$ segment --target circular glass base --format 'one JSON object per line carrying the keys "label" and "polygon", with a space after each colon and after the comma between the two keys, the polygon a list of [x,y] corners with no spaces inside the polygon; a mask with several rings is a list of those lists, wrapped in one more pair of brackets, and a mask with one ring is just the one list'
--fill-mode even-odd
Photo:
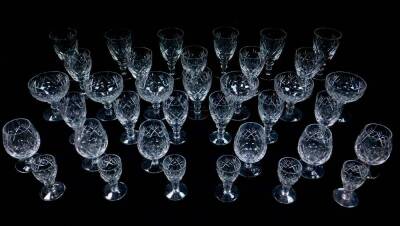
{"label": "circular glass base", "polygon": [[109,201],[117,201],[121,199],[127,194],[128,188],[125,183],[121,182],[119,182],[115,185],[111,185],[109,184],[105,185],[104,190],[104,198]]}
{"label": "circular glass base", "polygon": [[284,189],[282,185],[279,185],[275,187],[272,192],[274,199],[278,202],[284,204],[289,204],[293,203],[296,199],[296,195],[295,191],[291,188],[287,190]]}
{"label": "circular glass base", "polygon": [[145,110],[144,115],[145,119],[153,119],[164,120],[164,116],[162,112],[163,111],[159,111],[159,113],[155,113],[152,107],[149,108]]}
{"label": "circular glass base", "polygon": [[45,186],[41,189],[40,196],[40,198],[44,201],[53,201],[58,199],[63,195],[66,188],[64,184],[61,182],[56,182],[52,185],[48,187],[46,186]]}
{"label": "circular glass base", "polygon": [[337,204],[338,203],[340,206],[348,208],[352,208],[357,206],[359,202],[359,200],[355,192],[352,192],[346,191],[342,188],[338,188],[340,189],[335,189],[333,192],[333,198]]}
{"label": "circular glass base", "polygon": [[324,173],[324,169],[323,169],[322,165],[316,166],[309,165],[301,161],[303,167],[302,173],[302,177],[308,179],[318,179],[322,177],[323,177]]}
{"label": "circular glass base", "polygon": [[116,116],[113,110],[111,109],[108,110],[104,108],[103,108],[99,110],[96,115],[97,118],[102,121],[111,121],[116,120]]}
{"label": "circular glass base", "polygon": [[179,138],[175,138],[172,131],[169,132],[170,142],[171,144],[178,145],[182,144],[186,142],[186,133],[182,130],[181,129]]}
{"label": "circular glass base", "polygon": [[134,136],[128,136],[127,132],[125,130],[121,135],[120,140],[123,144],[128,145],[132,145],[137,144],[138,130],[134,130]]}
{"label": "circular glass base", "polygon": [[187,186],[183,183],[180,182],[179,185],[178,189],[174,190],[172,184],[170,183],[166,186],[165,197],[170,200],[174,201],[178,201],[181,200],[186,197],[187,193],[188,193]]}
{"label": "circular glass base", "polygon": [[84,158],[82,161],[82,168],[87,171],[90,172],[97,172],[98,170],[97,161],[92,159],[88,159]]}
{"label": "circular glass base", "polygon": [[244,163],[241,168],[240,171],[240,175],[244,177],[251,178],[251,177],[255,177],[259,176],[262,172],[262,171],[261,167],[255,164],[253,164],[250,166],[245,167],[246,163]]}
{"label": "circular glass base", "polygon": [[286,109],[280,118],[280,120],[287,122],[297,122],[301,120],[302,118],[302,113],[299,109],[295,107],[292,114],[287,114],[287,113]]}
{"label": "circular glass base", "polygon": [[239,196],[239,192],[237,186],[233,185],[232,184],[231,192],[229,193],[225,193],[224,191],[223,184],[219,184],[216,189],[215,195],[218,200],[222,202],[227,203],[236,201]]}
{"label": "circular glass base", "polygon": [[51,122],[61,121],[63,120],[62,117],[59,112],[50,108],[46,109],[43,113],[43,116],[44,120]]}
{"label": "circular glass base", "polygon": [[155,164],[155,163],[150,160],[144,159],[141,165],[143,170],[144,170],[149,173],[156,174],[154,173],[159,173],[163,172],[162,166],[159,162]]}
{"label": "circular glass base", "polygon": [[230,143],[232,138],[230,134],[228,132],[224,132],[222,136],[220,138],[218,135],[218,131],[213,131],[209,136],[209,141],[216,145],[225,145]]}
{"label": "circular glass base", "polygon": [[271,144],[275,143],[278,139],[278,134],[275,130],[271,130],[269,135],[270,136],[266,137],[266,140],[267,144]]}
{"label": "circular glass base", "polygon": [[29,162],[26,160],[18,160],[15,164],[15,170],[16,168],[17,172],[22,173],[29,173],[31,172],[31,168]]}
{"label": "circular glass base", "polygon": [[234,113],[231,120],[234,121],[243,121],[247,120],[250,116],[250,112],[249,112],[248,108],[242,105],[241,107],[241,111],[237,113],[237,112]]}
{"label": "circular glass base", "polygon": [[196,113],[193,112],[195,111],[189,111],[188,118],[192,120],[203,120],[207,118],[208,116],[207,111],[205,110],[201,110],[201,112],[196,114]]}

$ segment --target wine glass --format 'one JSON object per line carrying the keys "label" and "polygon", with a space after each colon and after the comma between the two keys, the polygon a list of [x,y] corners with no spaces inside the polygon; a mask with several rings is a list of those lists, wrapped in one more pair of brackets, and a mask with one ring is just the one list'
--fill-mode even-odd
{"label": "wine glass", "polygon": [[288,72],[283,72],[276,75],[274,81],[274,88],[277,93],[286,103],[285,110],[282,115],[280,119],[287,122],[295,122],[299,121],[302,117],[302,113],[299,109],[295,107],[295,104],[303,101],[310,97],[313,91],[314,83],[312,79],[303,79],[296,75],[295,71],[286,71]]}
{"label": "wine glass", "polygon": [[28,119],[22,118],[18,118],[10,121],[5,124],[2,129],[2,133],[3,145],[6,152],[12,157],[18,160],[18,161],[15,165],[16,170],[21,173],[29,173],[31,170],[31,164],[32,158],[37,152],[40,146],[40,142],[41,140],[38,132],[32,123]]}
{"label": "wine glass", "polygon": [[78,92],[76,92],[70,91],[72,92],[68,92],[66,96],[61,100],[60,109],[60,113],[63,119],[68,126],[73,129],[74,133],[70,135],[69,140],[70,144],[74,144],[74,135],[78,128],[82,127],[86,119],[87,111],[85,97],[82,93]]}
{"label": "wine glass", "polygon": [[40,194],[40,198],[44,201],[53,201],[59,199],[65,193],[66,187],[64,183],[55,181],[58,169],[55,157],[49,154],[41,154],[34,156],[31,164],[33,176],[44,185],[41,190]]}
{"label": "wine glass", "polygon": [[164,159],[162,163],[162,168],[165,175],[170,182],[166,187],[165,195],[168,199],[173,201],[177,201],[181,200],[186,197],[187,193],[187,188],[185,184],[181,182],[186,170],[186,159],[182,155],[176,154],[170,154],[172,155],[167,155]]}
{"label": "wine glass", "polygon": [[324,90],[317,93],[315,103],[314,112],[316,120],[318,123],[329,127],[335,124],[335,122],[339,119],[341,112],[341,106],[333,97],[328,94],[326,90]]}
{"label": "wine glass", "polygon": [[233,101],[229,101],[221,91],[215,91],[209,95],[209,109],[211,116],[217,127],[217,131],[212,132],[209,136],[209,140],[213,143],[217,145],[225,145],[231,142],[231,135],[224,130],[234,114]]}
{"label": "wine glass", "polygon": [[246,76],[253,78],[257,78],[260,74],[263,68],[264,64],[264,57],[259,47],[257,46],[245,46],[240,49],[239,54],[239,58],[240,66],[242,73]]}
{"label": "wine glass", "polygon": [[186,133],[181,130],[182,126],[185,122],[188,114],[188,97],[185,92],[178,90],[174,90],[168,99],[164,101],[163,106],[163,112],[165,116],[167,123],[172,127],[172,132],[170,135],[170,143],[177,145],[182,144],[186,142]]}
{"label": "wine glass", "polygon": [[135,47],[132,49],[132,53],[129,59],[128,64],[128,68],[134,79],[136,79],[139,77],[148,75],[152,66],[152,50],[148,48],[144,47]]}
{"label": "wine glass", "polygon": [[94,172],[98,171],[98,165],[97,165],[99,157],[104,153],[107,147],[108,143],[108,137],[106,131],[98,120],[94,118],[87,118],[82,127],[79,128],[75,133],[75,138],[74,136],[75,144],[75,148],[79,155],[81,155],[84,159],[82,163],[83,169],[90,172]]}
{"label": "wine glass", "polygon": [[126,75],[128,60],[131,55],[133,36],[130,30],[128,29],[123,28],[119,28],[117,29],[111,29],[105,32],[104,37],[105,37],[107,46],[110,53],[113,59],[113,60],[117,62],[121,73],[124,77]]}
{"label": "wine glass", "polygon": [[315,52],[312,47],[303,47],[296,49],[295,56],[295,66],[296,72],[298,76],[304,79],[312,79],[319,71],[321,67],[322,63],[321,61],[322,57],[319,53]]}
{"label": "wine glass", "polygon": [[139,97],[137,93],[132,91],[123,91],[119,97],[115,100],[114,105],[114,111],[118,120],[124,128],[125,130],[120,137],[120,141],[124,144],[128,145],[132,145],[137,143],[138,132],[135,128],[135,125],[139,117],[140,109],[140,101]]}
{"label": "wine glass", "polygon": [[208,51],[205,47],[197,45],[193,45],[191,46],[187,46],[183,48],[181,56],[181,61],[183,69],[187,72],[191,74],[198,74],[202,72],[205,68],[207,64]]}
{"label": "wine glass", "polygon": [[220,79],[221,90],[227,98],[231,99],[235,104],[235,112],[232,118],[233,121],[244,121],[250,117],[250,113],[248,109],[244,106],[242,106],[242,103],[250,99],[256,95],[258,90],[259,82],[257,78],[253,78],[245,76],[239,71],[230,71],[232,72],[225,73]]}
{"label": "wine glass", "polygon": [[210,90],[212,82],[212,72],[210,68],[206,67],[201,73],[197,74],[191,74],[183,71],[183,76],[182,78],[183,82],[183,86],[190,99],[193,103],[193,110],[189,112],[189,118],[193,120],[203,120],[208,116],[201,110],[201,105],[207,96],[207,95]]}
{"label": "wine glass", "polygon": [[272,129],[274,124],[278,121],[282,114],[284,109],[284,102],[273,89],[263,90],[263,91],[259,93],[258,98],[258,110],[261,121],[263,122],[266,136],[266,143],[269,144],[275,143],[278,139],[278,133]]}
{"label": "wine glass", "polygon": [[105,154],[99,158],[98,163],[98,170],[102,179],[107,183],[104,188],[104,198],[109,201],[116,201],[120,200],[127,194],[128,188],[125,183],[119,182],[122,172],[122,163],[121,159],[118,155],[112,154]]}
{"label": "wine glass", "polygon": [[328,74],[325,81],[325,87],[327,91],[341,106],[341,116],[338,121],[340,122],[344,122],[348,121],[348,116],[345,115],[343,111],[343,106],[348,103],[354,102],[361,98],[365,92],[367,87],[366,81],[356,74],[350,72],[339,71],[333,72]]}
{"label": "wine glass", "polygon": [[162,55],[168,66],[170,76],[171,76],[176,79],[179,79],[178,75],[175,73],[175,69],[176,63],[180,57],[182,53],[182,49],[183,43],[184,32],[182,29],[174,27],[169,27],[158,30],[157,35],[159,39],[160,45],[160,50]]}
{"label": "wine glass", "polygon": [[61,29],[55,30],[49,33],[49,38],[52,42],[54,50],[57,55],[59,59],[63,61],[65,58],[66,52],[70,50],[76,50],[78,47],[77,32],[78,31],[72,28],[67,28],[65,29]]}
{"label": "wine glass", "polygon": [[36,75],[29,80],[28,85],[29,90],[32,96],[39,101],[48,103],[51,105],[51,109],[46,110],[43,114],[44,120],[53,122],[56,121],[61,121],[62,119],[58,109],[59,107],[59,103],[61,100],[67,93],[70,85],[68,75],[62,72],[58,71],[50,71],[48,72],[44,72]]}
{"label": "wine glass", "polygon": [[304,130],[298,142],[298,152],[301,158],[303,164],[303,168],[302,177],[309,179],[318,179],[322,177],[324,173],[323,164],[327,162],[331,156],[332,152],[332,134],[328,127],[320,124],[309,124]]}
{"label": "wine glass", "polygon": [[260,78],[264,80],[270,80],[274,78],[271,75],[273,66],[276,60],[278,60],[280,56],[285,45],[287,34],[283,29],[277,28],[265,28],[260,31],[260,48],[263,54],[265,63],[265,74],[260,74]]}
{"label": "wine glass", "polygon": [[358,197],[354,191],[360,187],[366,181],[369,171],[368,166],[358,161],[354,160],[348,160],[343,163],[341,174],[341,179],[343,184],[342,188],[335,189],[333,192],[333,197],[336,203],[344,207],[348,208],[352,208],[357,206],[359,202]]}
{"label": "wine glass", "polygon": [[113,112],[112,104],[115,99],[122,93],[123,89],[123,79],[121,75],[115,72],[107,71],[97,72],[92,74],[85,84],[85,90],[88,97],[92,100],[99,103],[103,104],[104,107],[99,111],[97,113],[97,118],[103,121],[111,121],[117,119],[114,110]]}
{"label": "wine glass", "polygon": [[293,203],[296,199],[296,193],[292,187],[299,179],[302,173],[302,165],[300,161],[294,158],[290,157],[284,157],[279,160],[278,165],[278,177],[281,184],[275,187],[272,192],[274,197],[277,202],[284,204],[289,204]]}
{"label": "wine glass", "polygon": [[239,192],[237,186],[233,185],[234,182],[237,178],[239,174],[241,166],[241,162],[236,156],[232,155],[222,155],[217,159],[216,164],[216,169],[219,177],[223,184],[219,184],[216,189],[216,196],[219,201],[224,202],[232,202],[236,201],[239,196]]}
{"label": "wine glass", "polygon": [[[227,69],[228,63],[232,58],[234,55],[235,51],[237,47],[238,38],[239,34],[239,30],[233,27],[229,26],[221,26],[213,29],[212,32],[213,38],[214,48],[216,55],[220,62],[221,66],[221,75],[225,74]],[[216,77],[219,78],[219,76]]]}
{"label": "wine glass", "polygon": [[165,101],[171,94],[173,90],[174,84],[174,80],[172,76],[165,72],[159,71],[150,71],[150,73],[146,76],[141,77],[135,81],[136,88],[140,97],[144,100],[148,102],[152,103],[152,109],[147,109],[144,115],[146,119],[163,119],[162,111],[160,113],[160,108],[161,102]]}
{"label": "wine glass", "polygon": [[162,121],[153,119],[149,119],[141,123],[139,128],[138,147],[139,152],[146,160],[142,162],[142,167],[146,172],[151,173],[158,173],[162,172],[162,166],[160,163],[160,159],[165,156],[168,151],[170,145],[170,141],[168,133],[166,127]]}
{"label": "wine glass", "polygon": [[64,66],[66,70],[73,80],[79,83],[81,92],[84,92],[84,84],[89,78],[92,66],[92,60],[89,49],[79,48],[77,49],[72,49],[67,51],[66,54],[64,61]]}
{"label": "wine glass", "polygon": [[246,122],[240,126],[235,137],[234,144],[234,151],[236,155],[244,164],[240,171],[240,175],[244,177],[255,177],[261,174],[261,168],[256,164],[265,156],[267,149],[266,138],[264,127],[257,123],[253,122]]}

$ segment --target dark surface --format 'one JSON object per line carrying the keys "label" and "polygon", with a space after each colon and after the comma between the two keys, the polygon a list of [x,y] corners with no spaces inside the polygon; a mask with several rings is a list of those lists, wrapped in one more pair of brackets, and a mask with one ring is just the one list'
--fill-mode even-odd
{"label": "dark surface", "polygon": [[[390,211],[390,205],[398,200],[394,179],[398,177],[398,133],[396,81],[395,61],[390,54],[396,51],[391,33],[393,19],[381,6],[359,11],[347,6],[319,6],[315,9],[293,5],[298,10],[294,13],[281,6],[259,6],[250,4],[246,7],[210,4],[199,7],[191,5],[179,10],[173,5],[142,5],[94,8],[80,5],[47,9],[36,7],[34,11],[25,5],[26,10],[12,8],[16,12],[2,18],[1,87],[2,106],[0,113],[0,124],[17,117],[28,117],[38,129],[42,139],[39,153],[50,153],[56,156],[59,167],[57,179],[66,183],[67,189],[63,198],[53,203],[42,202],[38,195],[41,185],[30,175],[19,174],[14,169],[15,160],[8,156],[4,151],[0,151],[1,207],[9,207],[4,215],[22,213],[45,213],[49,216],[59,216],[63,219],[74,219],[66,216],[85,216],[89,219],[101,218],[100,213],[107,213],[115,219],[130,218],[130,223],[145,218],[148,224],[213,221],[210,217],[217,217],[221,220],[234,220],[241,218],[249,221],[284,222],[297,219],[313,223],[319,216],[331,220],[343,221],[347,218],[358,220],[369,216],[371,220],[386,219],[391,217],[377,217]],[[63,122],[50,123],[42,120],[42,112],[49,106],[32,99],[26,86],[28,79],[36,73],[52,70],[64,70],[63,66],[54,53],[47,36],[51,29],[69,25],[78,28],[79,46],[91,49],[93,61],[93,72],[104,70],[118,70],[116,63],[112,60],[104,42],[103,33],[106,29],[115,26],[130,27],[134,33],[134,46],[149,46],[153,51],[153,70],[168,70],[158,48],[156,30],[165,26],[178,26],[185,30],[184,44],[201,44],[209,49],[208,61],[215,74],[219,73],[219,65],[213,50],[211,31],[213,27],[225,24],[235,26],[241,31],[238,48],[250,44],[258,44],[258,31],[265,26],[276,26],[284,28],[288,33],[287,44],[281,57],[274,68],[275,73],[293,69],[294,48],[312,45],[312,30],[321,25],[335,27],[343,32],[344,36],[336,56],[326,71],[343,70],[359,73],[368,83],[367,91],[362,99],[345,107],[353,116],[349,124],[337,124],[332,127],[334,143],[333,155],[325,166],[326,174],[321,180],[313,181],[302,179],[294,186],[298,199],[293,205],[286,206],[278,204],[271,195],[272,188],[279,183],[276,172],[277,162],[281,157],[288,156],[298,157],[296,148],[299,136],[306,125],[314,122],[313,107],[316,91],[322,90],[322,84],[317,82],[313,97],[298,105],[303,110],[305,118],[300,123],[287,123],[279,121],[275,127],[280,136],[278,143],[268,146],[267,154],[262,161],[263,175],[253,179],[238,178],[236,183],[240,191],[240,198],[234,204],[221,204],[214,196],[214,189],[219,182],[214,163],[220,154],[233,154],[233,143],[219,148],[208,141],[208,134],[216,128],[210,117],[203,121],[186,121],[184,127],[189,139],[184,145],[170,147],[169,153],[178,153],[186,156],[188,168],[182,181],[188,186],[189,194],[183,202],[175,203],[167,200],[163,195],[167,180],[163,174],[149,175],[139,167],[142,159],[135,146],[126,146],[118,141],[122,128],[117,121],[103,123],[109,135],[108,153],[115,153],[121,156],[124,166],[121,180],[129,186],[128,196],[117,203],[109,203],[102,198],[103,182],[97,173],[89,173],[81,170],[81,159],[67,139],[71,131]],[[355,158],[353,146],[356,137],[365,124],[371,122],[383,123],[392,129],[394,136],[394,146],[391,159],[379,169],[381,176],[376,180],[367,182],[357,191],[361,204],[355,209],[343,209],[332,200],[332,190],[341,186],[340,171],[342,163],[346,160]],[[251,121],[260,122],[255,98],[245,103],[252,111]],[[88,100],[88,117],[94,117],[96,112],[102,106]],[[240,124],[232,121],[226,129],[234,136]],[[239,69],[237,51],[229,65],[229,69]],[[272,82],[261,81],[261,89],[272,87]],[[124,82],[126,89],[132,89],[133,85],[132,80]],[[212,91],[219,87],[219,82],[214,78]],[[183,89],[180,79],[176,83],[176,89]],[[142,110],[148,105],[142,102]],[[378,11],[384,16],[375,16]],[[182,70],[178,62],[178,73]]]}

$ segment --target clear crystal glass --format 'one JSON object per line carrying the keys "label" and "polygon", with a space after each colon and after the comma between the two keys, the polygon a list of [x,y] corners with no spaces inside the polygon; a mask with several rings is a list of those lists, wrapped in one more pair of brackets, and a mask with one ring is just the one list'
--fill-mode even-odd
{"label": "clear crystal glass", "polygon": [[266,143],[271,144],[276,142],[278,138],[278,133],[272,129],[275,123],[278,121],[282,114],[284,109],[284,102],[278,95],[274,90],[268,89],[269,90],[264,90],[259,93],[258,98],[258,110],[261,121],[263,122],[266,136]]}
{"label": "clear crystal glass", "polygon": [[255,177],[261,174],[261,168],[256,164],[265,156],[267,149],[266,136],[265,132],[264,127],[257,123],[253,122],[246,122],[240,126],[236,134],[234,141],[234,151],[236,155],[244,164],[240,171],[240,175],[244,177]]}
{"label": "clear crystal glass", "polygon": [[128,29],[123,28],[120,28],[116,29],[111,29],[105,32],[104,37],[105,37],[107,46],[110,53],[113,59],[113,60],[117,62],[122,75],[125,76],[127,71],[127,67],[128,61],[131,55],[133,38],[132,32]]}
{"label": "clear crystal glass", "polygon": [[359,202],[358,197],[354,191],[360,187],[366,180],[369,173],[369,169],[367,165],[355,160],[348,160],[343,163],[341,174],[341,179],[343,184],[342,188],[335,189],[333,192],[333,197],[336,203],[344,207],[348,208],[352,208],[357,206]]}
{"label": "clear crystal glass", "polygon": [[7,122],[2,129],[2,133],[3,145],[6,152],[12,157],[18,160],[18,162],[15,166],[16,170],[21,173],[29,173],[31,170],[31,165],[30,165],[32,158],[37,152],[40,146],[41,139],[38,132],[32,123],[28,119],[22,118],[18,118]]}
{"label": "clear crystal glass", "polygon": [[338,103],[333,97],[328,94],[326,90],[324,90],[317,93],[315,103],[314,112],[316,120],[318,123],[329,127],[335,124],[335,122],[339,119],[341,112],[341,104]]}
{"label": "clear crystal glass", "polygon": [[49,35],[49,39],[51,40],[54,50],[57,55],[59,59],[63,61],[65,58],[66,53],[70,50],[74,50],[78,49],[78,45],[77,32],[75,29],[71,28],[67,28],[65,29],[60,29],[52,31]]}
{"label": "clear crystal glass", "polygon": [[161,120],[150,119],[145,121],[141,124],[139,128],[138,147],[139,152],[145,159],[142,164],[142,168],[149,173],[158,173],[162,172],[162,167],[160,163],[160,159],[165,156],[168,151],[170,145],[170,141],[168,132],[164,124]]}
{"label": "clear crystal glass", "polygon": [[92,66],[92,60],[89,49],[78,48],[80,49],[74,49],[67,51],[64,61],[64,66],[66,70],[71,77],[74,81],[79,82],[81,91],[85,92],[84,91],[84,84],[89,78]]}
{"label": "clear crystal glass", "polygon": [[121,159],[118,155],[112,154],[105,154],[99,158],[98,163],[98,170],[102,179],[107,183],[104,188],[103,193],[104,193],[103,197],[109,201],[116,201],[120,200],[127,194],[128,188],[125,183],[119,181],[122,174],[122,163]]}
{"label": "clear crystal glass", "polygon": [[76,151],[84,158],[82,165],[83,169],[90,172],[94,172],[98,171],[98,159],[105,151],[107,147],[108,143],[108,137],[106,132],[99,120],[92,118],[87,118],[83,126],[78,129],[75,133],[74,141]]}
{"label": "clear crystal glass", "polygon": [[294,158],[290,157],[284,157],[279,160],[278,165],[278,177],[281,184],[275,187],[272,192],[273,196],[277,202],[284,204],[289,204],[293,203],[296,199],[296,193],[292,187],[299,179],[302,173],[302,165],[300,161]]}
{"label": "clear crystal glass", "polygon": [[177,201],[181,200],[186,197],[187,193],[187,188],[185,184],[181,182],[186,170],[186,159],[182,155],[176,154],[170,154],[172,155],[167,155],[164,159],[162,163],[162,168],[165,175],[170,183],[166,186],[165,195],[168,199],[173,201]]}
{"label": "clear crystal glass", "polygon": [[260,78],[264,80],[271,80],[275,77],[272,76],[272,69],[274,64],[276,60],[278,60],[280,56],[285,45],[287,34],[283,29],[277,28],[265,28],[260,31],[260,48],[264,56],[265,66],[265,73],[260,75]]}
{"label": "clear crystal glass", "polygon": [[68,75],[62,72],[58,71],[51,71],[47,72],[44,72],[36,75],[29,80],[28,85],[29,90],[32,96],[39,101],[48,103],[51,105],[51,109],[46,110],[43,115],[44,119],[47,121],[61,121],[62,119],[58,109],[59,107],[59,103],[63,97],[67,94],[70,84]]}
{"label": "clear crystal glass", "polygon": [[207,64],[208,51],[205,47],[197,45],[190,45],[192,46],[187,46],[183,48],[181,56],[181,61],[183,69],[187,72],[191,74],[198,74],[202,72],[205,68]]}
{"label": "clear crystal glass", "polygon": [[[220,62],[221,66],[221,75],[225,74],[227,69],[228,63],[232,58],[234,55],[235,51],[237,47],[239,32],[239,30],[233,27],[227,26],[222,26],[212,29],[214,48],[216,55]],[[219,77],[218,75],[217,78]]]}
{"label": "clear crystal glass", "polygon": [[160,50],[162,55],[164,59],[167,63],[169,71],[169,73],[173,78],[177,79],[181,78],[175,73],[175,69],[176,63],[179,59],[182,53],[183,40],[184,36],[184,32],[182,29],[174,27],[169,27],[158,30],[157,35],[159,39],[160,45]]}
{"label": "clear crystal glass", "polygon": [[33,174],[36,179],[44,185],[41,190],[40,194],[40,198],[44,201],[53,201],[59,199],[64,193],[66,188],[64,184],[60,182],[55,181],[58,169],[55,157],[49,154],[41,154],[34,156],[31,165]]}
{"label": "clear crystal glass", "polygon": [[331,156],[332,152],[333,145],[332,138],[332,134],[328,127],[320,124],[309,124],[304,130],[299,139],[297,148],[303,164],[303,168],[302,177],[309,179],[318,179],[322,177],[324,173],[323,167],[322,165],[328,161]]}
{"label": "clear crystal glass", "polygon": [[74,133],[70,136],[69,140],[71,144],[74,144],[74,135],[75,131],[83,125],[86,119],[87,111],[85,97],[82,93],[78,92],[75,92],[71,91],[73,92],[68,92],[66,96],[61,100],[60,108],[59,110],[62,117],[65,122],[69,127],[73,129]]}
{"label": "clear crystal glass", "polygon": [[240,49],[239,54],[239,61],[241,70],[244,75],[253,78],[257,78],[260,74],[264,66],[264,56],[261,51],[261,49],[257,46],[245,46]]}
{"label": "clear crystal glass", "polygon": [[167,123],[172,127],[172,132],[170,135],[170,143],[177,145],[182,144],[186,142],[186,135],[184,131],[182,131],[182,127],[186,120],[188,114],[189,106],[188,97],[185,92],[178,90],[174,90],[167,100],[164,101],[163,106],[163,112],[165,116]]}
{"label": "clear crystal glass", "polygon": [[319,72],[320,68],[322,65],[322,57],[319,53],[315,52],[313,48],[311,47],[301,47],[296,50],[295,55],[295,66],[296,72],[298,76],[304,79],[312,79]]}
{"label": "clear crystal glass", "polygon": [[236,156],[232,155],[222,155],[217,159],[216,164],[216,169],[219,177],[222,183],[217,186],[215,194],[218,200],[222,202],[232,202],[236,201],[239,196],[239,192],[237,188],[233,183],[237,178],[239,174],[241,167],[241,162]]}
{"label": "clear crystal glass", "polygon": [[144,47],[135,47],[132,49],[132,53],[129,59],[128,64],[128,68],[134,79],[136,79],[139,77],[143,76],[147,76],[152,66],[152,53],[151,49]]}
{"label": "clear crystal glass", "polygon": [[123,79],[121,75],[115,72],[107,71],[101,71],[92,74],[85,84],[85,91],[87,96],[92,100],[99,103],[103,104],[104,108],[97,112],[97,118],[103,121],[111,121],[116,119],[116,116],[114,112],[112,107],[112,103],[116,100],[123,90]]}
{"label": "clear crystal glass", "polygon": [[227,125],[231,119],[234,113],[234,107],[233,102],[227,99],[224,94],[220,91],[215,91],[209,95],[209,109],[211,116],[217,127],[217,131],[212,132],[209,136],[211,142],[217,145],[225,145],[231,142],[231,135],[225,131]]}
{"label": "clear crystal glass", "polygon": [[138,132],[135,128],[135,125],[139,117],[140,111],[140,99],[137,93],[132,91],[123,91],[119,97],[115,100],[114,104],[114,111],[118,120],[125,130],[122,134],[120,140],[123,144],[128,145],[132,145],[137,143]]}

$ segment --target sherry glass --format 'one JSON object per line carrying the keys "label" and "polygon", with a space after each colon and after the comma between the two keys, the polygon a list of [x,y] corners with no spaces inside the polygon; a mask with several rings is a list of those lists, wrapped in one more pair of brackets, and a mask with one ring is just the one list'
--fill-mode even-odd
{"label": "sherry glass", "polygon": [[184,32],[182,29],[174,27],[169,27],[158,30],[157,35],[159,39],[160,45],[160,49],[162,56],[167,63],[169,71],[170,76],[171,76],[176,79],[177,79],[181,78],[175,73],[175,68],[176,64],[180,57],[182,53],[182,49],[183,43]]}
{"label": "sherry glass", "polygon": [[264,66],[264,57],[260,49],[260,47],[256,46],[246,46],[242,48],[241,48],[239,52],[239,58],[240,66],[242,73],[246,76],[253,78],[257,78],[260,74]]}
{"label": "sherry glass", "polygon": [[186,197],[187,193],[187,188],[185,184],[181,182],[186,170],[186,159],[182,155],[176,154],[170,154],[172,155],[167,155],[164,159],[162,163],[162,168],[165,175],[170,183],[166,187],[165,195],[168,199],[173,201],[177,201],[181,200]]}
{"label": "sherry glass", "polygon": [[208,51],[205,47],[197,45],[193,45],[191,46],[187,46],[183,48],[181,56],[181,61],[183,69],[187,72],[191,74],[198,74],[202,72],[205,68],[207,64]]}
{"label": "sherry glass", "polygon": [[295,66],[296,72],[298,76],[304,79],[312,79],[319,71],[322,64],[321,62],[321,58],[322,58],[320,54],[314,51],[312,47],[301,47],[296,50],[295,55]]}
{"label": "sherry glass", "polygon": [[105,154],[99,158],[98,163],[98,170],[102,179],[107,183],[104,188],[103,193],[104,191],[104,198],[109,201],[116,201],[120,200],[127,194],[128,188],[126,184],[122,182],[118,182],[122,174],[122,163],[121,159],[118,155],[112,154]]}
{"label": "sherry glass", "polygon": [[273,196],[277,202],[284,204],[289,204],[293,203],[296,199],[296,194],[292,186],[298,181],[301,176],[302,172],[302,165],[300,161],[294,158],[290,157],[284,157],[279,160],[278,165],[278,177],[281,184],[275,187],[272,192]]}
{"label": "sherry glass", "polygon": [[110,53],[113,59],[113,60],[117,62],[121,73],[124,77],[126,75],[127,69],[128,61],[131,55],[132,48],[133,36],[130,30],[128,29],[123,28],[119,28],[117,29],[111,29],[105,32],[104,37],[105,37],[107,46]]}
{"label": "sherry glass", "polygon": [[260,78],[264,80],[273,80],[272,73],[272,69],[274,64],[276,60],[278,60],[280,56],[285,45],[287,34],[283,29],[277,28],[265,28],[260,31],[260,48],[262,52],[264,57],[265,67],[265,74],[260,74]]}
{"label": "sherry glass", "polygon": [[[239,32],[239,30],[233,27],[227,26],[219,26],[221,27],[214,28],[212,31],[213,38],[214,48],[216,55],[220,62],[221,66],[221,75],[225,74],[227,69],[228,63],[232,58],[234,55],[235,51],[237,47]],[[219,78],[219,76],[216,77]]]}
{"label": "sherry glass", "polygon": [[66,53],[70,50],[76,50],[78,47],[77,32],[78,31],[72,28],[67,28],[65,29],[60,29],[50,32],[49,37],[49,38],[52,42],[54,50],[60,60],[64,60],[66,56]]}
{"label": "sherry glass", "polygon": [[231,142],[231,136],[225,129],[227,125],[231,119],[234,113],[233,102],[227,99],[224,94],[220,91],[215,91],[209,95],[209,109],[211,116],[217,127],[217,131],[212,132],[209,136],[209,140],[213,143],[217,145],[225,145]]}
{"label": "sherry glass", "polygon": [[239,192],[237,186],[233,185],[234,182],[237,178],[239,174],[241,167],[241,162],[236,156],[232,155],[222,155],[217,159],[216,164],[216,169],[219,177],[223,184],[219,184],[216,189],[216,196],[218,200],[225,203],[228,202],[234,202],[239,196]]}
{"label": "sherry glass", "polygon": [[147,76],[152,66],[152,50],[148,48],[144,47],[135,47],[131,49],[133,51],[128,62],[128,68],[134,79],[136,79],[139,77],[143,76]]}
{"label": "sherry glass", "polygon": [[65,58],[64,62],[64,66],[66,70],[73,80],[79,83],[81,92],[84,92],[84,83],[89,79],[92,66],[92,60],[89,49],[78,48],[80,49],[73,49],[68,51]]}
{"label": "sherry glass", "polygon": [[324,90],[317,93],[315,103],[314,112],[316,120],[318,123],[329,127],[335,124],[335,122],[339,119],[341,112],[341,106],[333,97],[328,94],[326,90]]}
{"label": "sherry glass", "polygon": [[263,122],[266,136],[266,143],[269,144],[275,143],[278,139],[278,133],[272,129],[274,124],[278,121],[282,114],[284,109],[284,101],[279,97],[277,93],[273,90],[268,89],[263,91],[259,93],[258,98],[258,110],[261,121]]}
{"label": "sherry glass", "polygon": [[172,132],[170,135],[170,143],[177,145],[182,144],[186,142],[186,133],[181,129],[186,120],[188,113],[189,106],[188,101],[188,97],[185,92],[178,90],[174,90],[167,100],[164,101],[163,106],[163,112],[165,116],[167,123],[172,127]]}
{"label": "sherry glass", "polygon": [[115,100],[114,104],[114,111],[118,120],[125,130],[121,135],[120,140],[123,144],[128,145],[132,145],[137,143],[138,132],[135,128],[135,125],[139,117],[140,111],[140,99],[137,93],[132,91],[123,91],[119,97]]}

